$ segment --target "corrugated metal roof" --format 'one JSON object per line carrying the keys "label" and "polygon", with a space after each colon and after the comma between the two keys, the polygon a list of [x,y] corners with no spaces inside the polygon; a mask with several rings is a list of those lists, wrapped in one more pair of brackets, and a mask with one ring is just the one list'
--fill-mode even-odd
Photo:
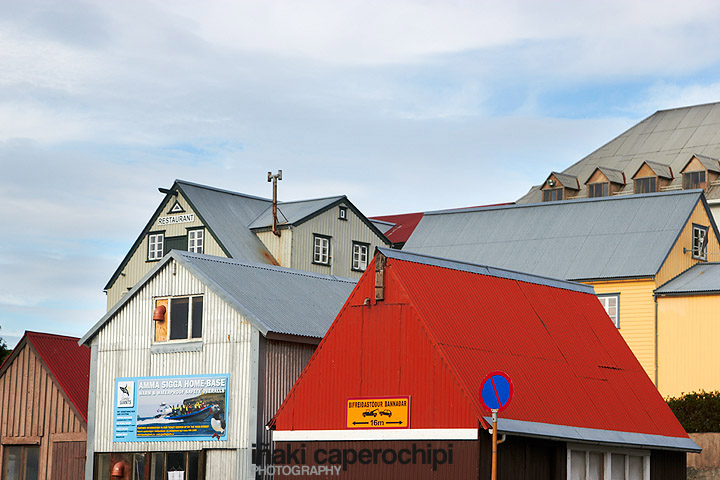
{"label": "corrugated metal roof", "polygon": [[[624,176],[622,171],[614,169],[607,167],[601,166],[596,169],[600,171],[607,177],[610,182],[623,185],[626,183]],[[585,183],[587,183],[594,173],[595,171],[593,172]]]}
{"label": "corrugated metal roof", "polygon": [[355,279],[320,274],[263,264],[243,262],[233,259],[173,250],[168,254],[80,339],[81,344],[87,343],[108,322],[143,288],[145,284],[173,259],[183,266],[249,320],[265,335],[270,332],[319,338],[323,336],[356,284]]}
{"label": "corrugated metal roof", "polygon": [[[300,223],[312,215],[329,207],[335,203],[346,198],[345,196],[335,196],[331,197],[289,202],[279,202],[277,207],[278,211],[278,223],[281,225],[295,225]],[[272,205],[263,211],[254,219],[249,224],[250,229],[272,227]]]}
{"label": "corrugated metal roof", "polygon": [[[385,272],[385,301],[368,304],[365,299],[374,290],[374,267],[367,271],[273,420],[277,430],[345,430],[344,399],[354,396],[409,394],[412,399],[411,428],[475,428],[479,420],[487,429],[487,413],[479,398],[480,384],[489,371],[505,371],[514,383],[514,398],[501,416],[514,433],[577,441],[578,431],[600,443],[628,444],[631,438],[634,446],[688,450],[696,449],[592,292],[553,287],[552,282],[527,281],[536,277],[488,275],[482,268],[380,248],[387,257]],[[430,344],[439,357],[432,357],[426,348]],[[468,406],[475,418],[467,418]]]}
{"label": "corrugated metal roof", "polygon": [[232,258],[245,262],[275,263],[275,261],[260,239],[253,232],[248,229],[248,225],[271,204],[269,200],[213,188],[176,179],[176,183],[196,211],[202,218],[208,227],[215,235],[218,241],[228,252]]}
{"label": "corrugated metal roof", "polygon": [[720,163],[718,159],[699,154],[695,154],[694,157],[698,159],[708,170],[716,173],[720,173]]}
{"label": "corrugated metal roof", "polygon": [[393,243],[401,243],[407,241],[407,240],[419,222],[423,215],[423,212],[413,213],[372,217],[370,220],[373,221],[377,220],[382,221],[386,221],[395,225],[385,232],[386,237]]}
{"label": "corrugated metal roof", "polygon": [[36,350],[51,373],[55,378],[65,394],[79,412],[83,419],[87,422],[90,363],[90,348],[78,344],[78,338],[28,331],[25,334],[28,340]]}
{"label": "corrugated metal roof", "polygon": [[[659,111],[624,132],[617,137],[567,168],[561,172],[581,178],[588,178],[596,167],[603,166],[623,171],[629,180],[645,160],[669,166],[675,172],[680,172],[683,167],[696,153],[713,158],[720,158],[720,102],[714,103]],[[532,203],[542,201],[541,193],[534,189],[526,194],[517,203]],[[709,199],[720,198],[720,189],[706,192]],[[682,179],[680,175],[676,175],[670,186],[682,187]],[[633,190],[633,183],[629,182],[622,191],[630,194]],[[584,185],[578,195],[585,195]],[[669,169],[662,174],[669,177]]]}
{"label": "corrugated metal roof", "polygon": [[713,293],[720,293],[720,263],[711,262],[713,263],[697,263],[690,268],[661,286],[655,290],[655,294],[664,295],[698,294]]}
{"label": "corrugated metal roof", "polygon": [[575,280],[655,276],[698,202],[705,203],[700,190],[621,196],[482,208],[472,210],[427,212],[404,246],[402,250],[558,278]]}

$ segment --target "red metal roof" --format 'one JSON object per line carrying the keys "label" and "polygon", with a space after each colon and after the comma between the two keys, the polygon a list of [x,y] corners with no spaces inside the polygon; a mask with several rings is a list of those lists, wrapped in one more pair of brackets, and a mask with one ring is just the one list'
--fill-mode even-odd
{"label": "red metal roof", "polygon": [[517,273],[480,267],[439,259],[381,249],[387,256],[384,302],[366,301],[374,298],[375,265],[368,268],[274,419],[276,430],[345,430],[344,399],[351,396],[411,395],[411,428],[475,428],[488,414],[479,400],[480,383],[490,371],[503,370],[514,383],[514,399],[501,416],[516,421],[681,438],[688,437],[595,297],[586,286]]}
{"label": "red metal roof", "polygon": [[60,386],[62,390],[78,411],[83,419],[87,422],[90,363],[90,348],[78,345],[79,338],[27,331],[25,336],[37,352]]}

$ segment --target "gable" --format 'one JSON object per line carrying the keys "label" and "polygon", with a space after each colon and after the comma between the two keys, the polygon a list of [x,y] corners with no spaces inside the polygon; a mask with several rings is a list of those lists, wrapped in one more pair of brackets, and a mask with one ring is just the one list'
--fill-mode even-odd
{"label": "gable", "polygon": [[682,273],[697,263],[702,263],[702,260],[693,258],[692,254],[693,238],[693,225],[700,225],[708,228],[707,236],[707,261],[720,261],[720,242],[718,238],[718,230],[706,204],[704,201],[699,201],[685,223],[655,279],[655,285],[659,287],[673,278]]}
{"label": "gable", "polygon": [[433,346],[422,326],[413,307],[399,290],[389,291],[385,301],[372,305],[372,316],[364,306],[365,299],[374,296],[374,275],[365,275],[346,305],[340,313],[276,415],[274,421],[277,430],[346,430],[346,404],[349,397],[410,396],[410,427],[414,429],[447,428],[477,428],[478,418],[441,355]]}

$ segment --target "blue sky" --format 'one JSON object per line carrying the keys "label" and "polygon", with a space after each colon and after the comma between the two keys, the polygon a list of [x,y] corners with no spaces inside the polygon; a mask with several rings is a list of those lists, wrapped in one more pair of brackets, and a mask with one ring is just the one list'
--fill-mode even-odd
{"label": "blue sky", "polygon": [[595,2],[362,0],[254,1],[29,1],[4,3],[0,16],[0,220],[0,334],[12,347],[26,329],[81,336],[105,313],[103,287],[162,198],[157,187],[168,187],[178,178],[268,197],[267,171],[283,169],[280,200],[346,194],[367,216],[514,201],[553,170],[562,170],[656,110],[720,101],[719,2],[710,1],[615,1]]}

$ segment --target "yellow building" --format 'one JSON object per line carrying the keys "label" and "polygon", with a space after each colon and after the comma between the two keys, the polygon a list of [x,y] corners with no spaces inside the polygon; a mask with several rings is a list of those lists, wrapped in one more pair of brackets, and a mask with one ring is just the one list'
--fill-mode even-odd
{"label": "yellow building", "polygon": [[[707,265],[708,259],[720,259],[718,232],[702,190],[682,190],[661,193],[626,195],[426,213],[405,245],[404,250],[592,284],[600,301],[643,367],[663,395],[678,395],[681,391],[720,390],[720,349],[713,350],[712,308],[720,312],[720,293],[714,302],[698,295],[672,296],[655,294],[660,287],[667,288],[671,281],[697,264]],[[566,188],[571,184],[563,178],[550,179]],[[720,272],[715,283],[716,293],[720,291]],[[604,171],[605,177],[616,172]]]}

